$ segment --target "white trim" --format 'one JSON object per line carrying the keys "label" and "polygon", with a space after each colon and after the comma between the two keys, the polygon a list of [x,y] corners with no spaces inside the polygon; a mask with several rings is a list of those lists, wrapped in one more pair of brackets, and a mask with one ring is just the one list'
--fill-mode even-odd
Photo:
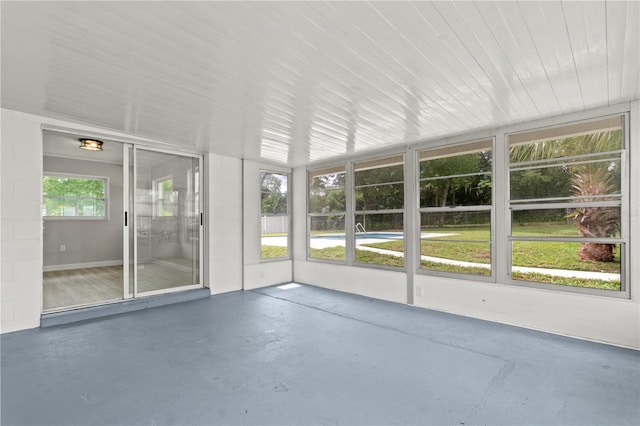
{"label": "white trim", "polygon": [[190,290],[199,289],[204,287],[200,284],[192,284],[190,285],[178,286],[169,288],[144,292],[140,292],[136,294],[136,299],[144,298],[145,297],[163,294],[172,293]]}
{"label": "white trim", "polygon": [[[74,160],[80,160],[83,162],[95,162],[107,164],[112,164],[122,166],[122,161],[116,161],[97,159],[80,158],[69,155],[62,155],[58,154],[44,153],[43,156],[44,157],[58,158]],[[121,143],[115,141],[113,143]]]}
{"label": "white trim", "polygon": [[43,269],[44,272],[56,271],[69,270],[89,268],[99,267],[116,266],[123,266],[123,260],[111,260],[109,261],[101,261],[81,263],[71,264],[54,265],[44,266]]}
{"label": "white trim", "polygon": [[[102,140],[108,140],[116,142],[127,143],[134,145],[140,148],[147,148],[151,150],[155,150],[167,152],[178,152],[192,156],[203,155],[196,150],[188,150],[183,147],[174,145],[175,143],[163,141],[158,139],[150,139],[108,130],[99,131],[95,131],[94,128],[88,129],[85,124],[73,123],[75,127],[61,126],[53,124],[44,123],[40,125],[42,130],[70,135],[81,136],[91,138],[96,138]],[[44,118],[50,119],[49,116]]]}
{"label": "white trim", "polygon": [[130,185],[132,184],[130,177],[130,169],[131,165],[129,160],[132,155],[133,148],[131,144],[122,143],[123,156],[122,167],[123,189],[122,193],[123,211],[121,212],[123,219],[122,237],[123,251],[123,264],[125,261],[127,266],[123,268],[123,279],[122,283],[123,299],[125,300],[133,296],[129,292],[129,287],[131,278],[130,275],[131,264],[130,241],[131,236],[130,231],[132,223],[132,218],[130,202],[130,195],[132,192]]}
{"label": "white trim", "polygon": [[130,223],[134,227],[128,231],[132,233],[133,243],[133,253],[129,253],[129,256],[134,256],[127,259],[128,263],[132,265],[133,271],[133,287],[131,295],[132,298],[138,298],[138,235],[137,202],[138,197],[137,190],[138,174],[137,149],[136,145],[133,145],[132,150],[132,175],[133,182],[130,182],[130,186],[127,190],[127,192],[131,192],[132,202],[130,206]]}
{"label": "white trim", "polygon": [[[198,169],[197,173],[198,177],[198,194],[197,219],[199,225],[198,228],[198,266],[197,270],[198,276],[198,284],[201,288],[205,288],[206,286],[204,282],[204,269],[209,260],[205,261],[205,246],[204,242],[205,234],[205,213],[204,208],[206,197],[206,189],[209,189],[204,184],[204,156],[202,155],[197,156],[198,162]],[[195,172],[194,171],[191,179],[195,187]],[[192,263],[194,271],[196,269],[195,260],[196,262],[195,256]],[[195,191],[191,195],[195,201]]]}

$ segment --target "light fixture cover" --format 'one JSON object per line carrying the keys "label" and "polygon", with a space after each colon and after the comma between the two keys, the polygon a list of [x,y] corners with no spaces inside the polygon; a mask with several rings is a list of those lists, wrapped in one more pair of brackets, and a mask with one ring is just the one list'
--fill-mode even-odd
{"label": "light fixture cover", "polygon": [[95,139],[81,138],[80,140],[79,138],[80,144],[80,148],[85,150],[96,151],[101,151],[103,150],[102,146],[103,142]]}

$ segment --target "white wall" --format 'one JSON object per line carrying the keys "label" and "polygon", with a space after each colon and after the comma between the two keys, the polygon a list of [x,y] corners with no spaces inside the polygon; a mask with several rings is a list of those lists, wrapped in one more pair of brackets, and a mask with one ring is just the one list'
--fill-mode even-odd
{"label": "white wall", "polygon": [[[41,179],[43,167],[43,136],[42,125],[85,133],[89,135],[98,135],[128,142],[139,142],[146,145],[167,148],[166,144],[86,125],[1,109],[1,147],[0,154],[2,168],[0,172],[2,186],[0,211],[1,235],[0,332],[4,333],[39,326],[42,309],[42,278],[43,258],[41,204]],[[219,160],[222,165],[218,168],[222,181],[234,179],[222,195],[238,199],[234,212],[224,212],[224,217],[234,216],[232,221],[238,224],[236,229],[228,227],[238,242],[241,229],[241,197],[238,192],[241,187],[241,161]],[[228,247],[233,253],[225,264],[226,271],[234,261],[239,272],[236,276],[241,277],[241,251],[233,252],[233,247]],[[233,176],[222,173],[229,164],[237,164],[237,173]],[[227,291],[234,288],[221,286],[211,291]],[[206,198],[215,205],[221,202]],[[220,195],[220,187],[212,195]],[[239,241],[236,247],[242,247]]]}
{"label": "white wall", "polygon": [[34,117],[2,109],[1,114],[2,127],[1,132],[2,189],[1,222],[1,255],[2,271],[0,292],[1,300],[0,331],[5,332],[39,326],[42,303],[42,233],[41,211],[42,141],[41,123]]}
{"label": "white wall", "polygon": [[[549,125],[600,114],[617,113],[630,108],[631,120],[630,143],[629,150],[631,167],[630,188],[631,199],[630,220],[630,275],[629,280],[631,299],[624,299],[477,281],[445,278],[421,274],[397,272],[360,267],[350,267],[306,260],[306,217],[302,214],[294,215],[294,280],[300,282],[397,302],[408,302],[410,290],[417,306],[544,331],[640,349],[640,265],[637,261],[640,257],[640,137],[640,101],[632,104],[610,107],[598,111],[575,114],[570,117],[557,117],[531,125]],[[294,172],[294,208],[296,212],[306,212],[306,170],[298,167]],[[475,135],[468,135],[468,140],[473,140]]]}
{"label": "white wall", "polygon": [[274,260],[265,261],[261,260],[261,204],[260,171],[268,171],[290,173],[290,169],[256,162],[244,159],[243,171],[244,181],[244,222],[244,233],[243,237],[244,245],[244,289],[250,289],[288,282],[292,281],[292,260]]}
{"label": "white wall", "polygon": [[206,154],[205,159],[209,192],[206,198],[208,204],[207,215],[207,226],[209,238],[209,285],[212,295],[242,289],[243,274],[242,249],[242,160],[214,154]]}
{"label": "white wall", "polygon": [[[413,281],[414,303],[419,306],[577,337],[596,340],[640,349],[640,263],[631,262],[630,286],[632,298],[628,300],[480,282],[440,278],[360,267],[351,267],[306,261],[306,169],[294,169],[292,198],[294,214],[293,233],[293,278],[298,281],[402,303],[408,299],[407,289]],[[40,215],[42,156],[42,123],[131,139],[130,136],[67,122],[2,109],[1,181],[2,185],[1,201],[2,241],[0,253],[2,281],[0,291],[1,313],[0,331],[5,332],[39,326],[42,301],[42,225]],[[262,286],[291,280],[292,261],[260,262],[259,170],[265,165],[253,162],[240,160],[209,153],[205,158],[209,191],[206,197],[208,236],[208,282],[212,294]],[[640,259],[640,110],[640,103],[634,102],[631,106],[630,178],[631,208],[630,259]],[[243,198],[243,176],[245,181]]]}

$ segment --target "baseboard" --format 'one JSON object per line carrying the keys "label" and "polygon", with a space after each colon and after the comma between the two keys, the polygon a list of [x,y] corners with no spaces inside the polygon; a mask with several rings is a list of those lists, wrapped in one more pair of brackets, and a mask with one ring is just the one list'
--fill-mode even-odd
{"label": "baseboard", "polygon": [[123,266],[123,260],[112,260],[110,261],[105,261],[91,262],[71,264],[57,265],[53,265],[43,266],[43,272],[68,270],[90,268],[98,267],[115,266]]}

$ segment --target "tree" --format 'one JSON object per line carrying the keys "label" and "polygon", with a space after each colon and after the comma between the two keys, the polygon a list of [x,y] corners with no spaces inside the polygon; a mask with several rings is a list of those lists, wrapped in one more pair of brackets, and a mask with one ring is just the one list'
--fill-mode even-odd
{"label": "tree", "polygon": [[391,229],[401,229],[403,225],[403,215],[383,211],[404,208],[404,163],[384,163],[370,168],[356,169],[354,177],[355,183],[355,212],[378,211],[374,214],[362,213],[356,216],[356,221],[364,226],[367,231],[371,231]]}
{"label": "tree", "polygon": [[53,176],[44,176],[42,181],[43,195],[43,202],[46,216],[64,216],[66,212],[71,211],[73,216],[81,216],[87,214],[93,216],[101,216],[105,214],[104,210],[105,202],[105,182],[101,179],[95,179]]}
{"label": "tree", "polygon": [[261,213],[271,215],[282,215],[288,213],[288,206],[286,180],[286,175],[262,172],[261,177]]}
{"label": "tree", "polygon": [[[593,202],[602,201],[603,196],[620,194],[621,180],[619,161],[611,160],[612,155],[607,153],[621,149],[621,130],[614,130],[514,146],[510,150],[511,163],[555,159],[559,160],[555,167],[550,167],[526,170],[519,175],[515,181],[512,175],[512,199],[515,191],[521,190],[514,186],[519,178],[524,187],[541,193],[532,195],[517,192],[519,199],[572,196],[576,202]],[[615,236],[619,229],[619,210],[615,207],[596,207],[577,207],[565,217],[573,221],[581,237],[590,237],[603,238]],[[614,261],[613,244],[589,243],[582,243],[579,252],[579,260],[609,262]],[[589,155],[585,161],[576,161],[574,156]],[[565,157],[570,157],[565,162],[561,161]]]}
{"label": "tree", "polygon": [[[442,208],[460,206],[483,205],[492,204],[492,183],[491,179],[492,159],[490,150],[424,160],[420,164],[420,207],[437,207]],[[434,216],[434,225],[443,226],[447,224],[447,217],[452,217],[447,213],[441,212],[437,221]]]}
{"label": "tree", "polygon": [[[572,218],[578,229],[579,235],[585,237],[614,237],[619,230],[619,212],[613,207],[579,207],[567,216]],[[604,167],[593,167],[588,171],[586,167],[581,174],[575,174],[572,181],[575,194],[583,196],[583,201],[597,201],[596,196],[611,194],[616,190],[613,175]],[[579,256],[581,260],[594,260],[604,262],[614,262],[613,244],[591,243],[582,243],[580,249]]]}
{"label": "tree", "polygon": [[346,208],[345,181],[345,173],[343,172],[316,176],[311,182],[309,196],[309,212],[320,213],[345,212]]}

